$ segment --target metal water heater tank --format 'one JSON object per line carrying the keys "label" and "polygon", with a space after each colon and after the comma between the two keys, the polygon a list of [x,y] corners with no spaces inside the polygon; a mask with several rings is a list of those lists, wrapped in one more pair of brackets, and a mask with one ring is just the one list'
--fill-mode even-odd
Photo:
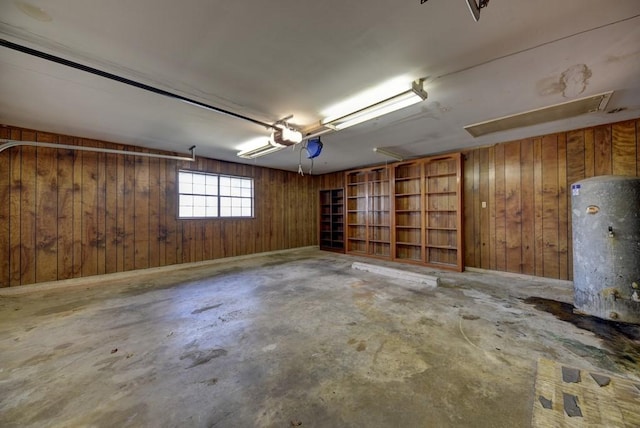
{"label": "metal water heater tank", "polygon": [[572,196],[571,200],[573,240],[574,304],[579,311],[605,319],[640,324],[640,178],[617,176],[599,176],[579,181],[571,186]]}

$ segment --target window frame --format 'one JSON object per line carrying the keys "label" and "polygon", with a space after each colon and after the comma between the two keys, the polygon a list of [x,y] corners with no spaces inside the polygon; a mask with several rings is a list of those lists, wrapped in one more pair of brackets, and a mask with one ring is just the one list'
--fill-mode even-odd
{"label": "window frame", "polygon": [[[176,216],[177,220],[199,220],[232,219],[236,220],[247,219],[255,219],[255,179],[252,177],[241,176],[219,173],[185,169],[179,168],[176,175]],[[212,197],[216,198],[217,204],[216,208],[217,212],[217,216],[180,216],[180,209],[181,205],[180,200],[182,195]],[[187,193],[181,192],[180,179],[180,173],[186,173],[190,174],[216,177],[217,186],[215,195],[211,194]],[[251,201],[251,216],[232,216],[234,215],[224,216],[221,215],[222,206],[221,202],[222,198],[243,199],[247,199]],[[251,196],[241,196],[223,195],[221,191],[221,178],[232,179],[250,180],[251,184]],[[244,189],[241,185],[239,189]]]}

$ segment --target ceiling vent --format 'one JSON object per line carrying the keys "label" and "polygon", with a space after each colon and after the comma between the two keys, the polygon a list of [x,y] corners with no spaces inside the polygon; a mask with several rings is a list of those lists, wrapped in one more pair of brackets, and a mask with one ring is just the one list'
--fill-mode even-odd
{"label": "ceiling vent", "polygon": [[478,137],[498,132],[530,126],[574,117],[579,115],[605,110],[613,91],[596,95],[525,112],[494,119],[487,121],[465,126],[464,129],[470,133],[473,137]]}

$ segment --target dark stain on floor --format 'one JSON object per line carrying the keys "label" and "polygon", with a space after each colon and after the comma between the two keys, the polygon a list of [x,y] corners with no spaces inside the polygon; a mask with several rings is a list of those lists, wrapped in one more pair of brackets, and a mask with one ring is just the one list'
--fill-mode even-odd
{"label": "dark stain on floor", "polygon": [[[640,326],[636,325],[605,320],[593,316],[574,313],[574,306],[568,303],[537,297],[522,298],[525,303],[533,305],[536,309],[553,314],[559,320],[570,323],[581,329],[591,332],[602,340],[608,357],[624,368],[636,371],[640,361]],[[602,360],[603,355],[593,355],[598,360]]]}
{"label": "dark stain on floor", "polygon": [[200,308],[195,310],[190,313],[192,314],[199,314],[206,311],[218,308],[218,307],[222,306],[222,302],[218,304],[212,305]]}
{"label": "dark stain on floor", "polygon": [[219,349],[212,349],[204,351],[197,350],[185,354],[180,357],[180,360],[186,359],[190,359],[192,362],[192,364],[186,368],[192,368],[209,362],[212,360],[221,356],[226,356],[228,352],[224,349],[217,348]]}

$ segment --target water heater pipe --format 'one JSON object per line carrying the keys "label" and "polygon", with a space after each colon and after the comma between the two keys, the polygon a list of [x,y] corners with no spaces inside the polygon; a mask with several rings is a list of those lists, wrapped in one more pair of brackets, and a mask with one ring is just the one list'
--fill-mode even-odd
{"label": "water heater pipe", "polygon": [[61,144],[27,141],[23,141],[0,139],[3,144],[0,144],[0,152],[12,147],[21,146],[43,147],[48,148],[95,152],[102,153],[127,155],[154,158],[167,159],[192,162],[195,161],[195,145],[188,149],[191,153],[191,157],[150,153],[128,151],[95,147],[81,146]]}

